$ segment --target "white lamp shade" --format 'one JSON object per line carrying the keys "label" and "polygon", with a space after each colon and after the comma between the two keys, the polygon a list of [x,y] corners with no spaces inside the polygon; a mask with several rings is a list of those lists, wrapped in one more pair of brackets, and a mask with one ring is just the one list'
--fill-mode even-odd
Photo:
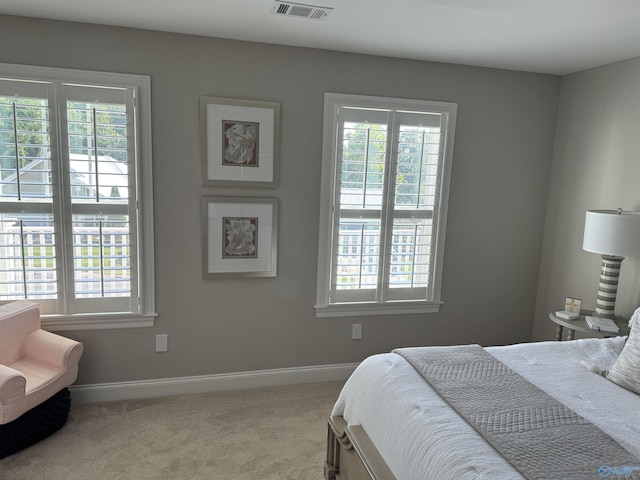
{"label": "white lamp shade", "polygon": [[585,251],[606,255],[623,257],[640,256],[640,212],[613,210],[588,210],[586,214],[583,247]]}

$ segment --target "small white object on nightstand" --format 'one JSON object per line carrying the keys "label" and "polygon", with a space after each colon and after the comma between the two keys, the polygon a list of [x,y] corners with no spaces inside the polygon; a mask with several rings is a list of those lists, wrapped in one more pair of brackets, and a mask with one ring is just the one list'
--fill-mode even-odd
{"label": "small white object on nightstand", "polygon": [[609,318],[605,318],[592,316],[584,316],[587,323],[592,330],[607,332],[617,333],[619,332],[619,328],[613,320]]}
{"label": "small white object on nightstand", "polygon": [[560,318],[562,318],[566,320],[574,320],[579,318],[579,315],[565,310],[561,311],[559,311],[555,312],[555,315]]}

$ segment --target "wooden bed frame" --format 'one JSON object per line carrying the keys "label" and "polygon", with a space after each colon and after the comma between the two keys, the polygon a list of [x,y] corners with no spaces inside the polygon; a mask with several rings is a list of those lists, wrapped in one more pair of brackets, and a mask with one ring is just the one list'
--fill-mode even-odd
{"label": "wooden bed frame", "polygon": [[391,471],[362,426],[358,425],[348,425],[342,416],[331,416],[328,421],[327,456],[324,471],[325,480],[397,480]]}

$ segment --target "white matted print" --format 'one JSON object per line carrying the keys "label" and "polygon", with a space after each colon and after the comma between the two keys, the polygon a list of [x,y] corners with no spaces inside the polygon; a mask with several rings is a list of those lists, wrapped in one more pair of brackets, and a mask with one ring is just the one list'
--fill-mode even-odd
{"label": "white matted print", "polygon": [[565,300],[565,306],[564,310],[568,312],[573,313],[577,315],[580,315],[581,311],[581,307],[582,301],[583,300],[571,297],[566,297]]}
{"label": "white matted print", "polygon": [[277,273],[277,236],[278,200],[274,198],[256,198],[220,197],[204,196],[202,200],[203,260],[203,278],[236,277],[275,277]]}
{"label": "white matted print", "polygon": [[201,97],[200,104],[203,169],[203,183],[209,185],[258,186],[272,187],[277,185],[278,176],[279,128],[279,103],[210,97]]}

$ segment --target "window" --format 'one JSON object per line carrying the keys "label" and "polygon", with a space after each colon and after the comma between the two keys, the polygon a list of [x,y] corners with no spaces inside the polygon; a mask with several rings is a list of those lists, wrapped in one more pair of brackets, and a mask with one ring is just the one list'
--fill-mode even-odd
{"label": "window", "polygon": [[325,97],[325,111],[318,275],[316,313],[318,317],[434,312],[439,310],[441,279],[448,192],[457,104],[335,94],[327,93]]}
{"label": "window", "polygon": [[155,310],[154,293],[150,110],[150,83],[148,77],[0,64],[0,302],[24,299],[39,302],[46,326],[61,329],[126,327],[152,325]]}

